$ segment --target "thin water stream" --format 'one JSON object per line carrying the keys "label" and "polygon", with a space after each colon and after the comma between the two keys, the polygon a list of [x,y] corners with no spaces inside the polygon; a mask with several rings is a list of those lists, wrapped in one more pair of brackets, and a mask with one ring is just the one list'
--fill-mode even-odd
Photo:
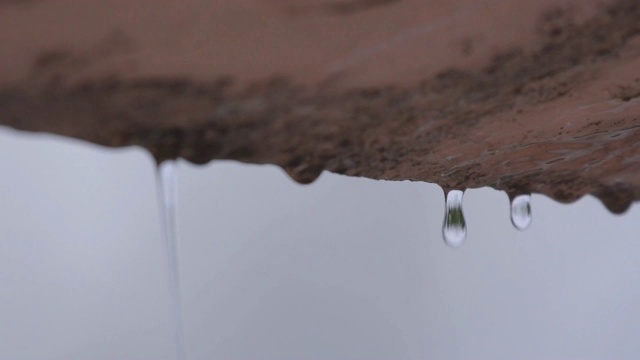
{"label": "thin water stream", "polygon": [[170,297],[170,310],[172,334],[175,348],[175,360],[185,360],[181,297],[180,292],[179,258],[178,245],[177,218],[177,162],[173,160],[168,160],[158,164],[158,193],[164,240],[167,259],[168,281],[168,285]]}

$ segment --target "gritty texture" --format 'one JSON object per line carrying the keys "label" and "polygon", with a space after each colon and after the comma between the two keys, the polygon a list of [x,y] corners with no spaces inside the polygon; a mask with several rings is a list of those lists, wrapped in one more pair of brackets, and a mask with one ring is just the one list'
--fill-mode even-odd
{"label": "gritty texture", "polygon": [[[264,80],[242,81],[232,74],[203,79],[179,75],[135,78],[123,75],[123,68],[100,75],[85,75],[87,69],[99,68],[103,59],[125,57],[138,45],[124,30],[115,30],[94,45],[79,49],[62,46],[35,53],[27,75],[20,80],[0,86],[0,122],[18,129],[49,132],[71,136],[112,147],[136,145],[146,148],[159,160],[181,157],[200,165],[216,159],[231,159],[249,163],[269,163],[279,165],[298,183],[311,183],[323,170],[376,179],[426,181],[440,184],[444,189],[461,189],[488,186],[514,194],[537,192],[568,203],[588,193],[598,197],[614,213],[624,212],[634,200],[640,199],[640,0],[621,0],[597,5],[591,15],[582,19],[569,7],[549,7],[540,13],[530,41],[497,49],[484,65],[442,68],[434,74],[425,70],[425,77],[376,85],[367,84],[342,86],[334,73],[317,81],[301,81],[284,73],[272,73]],[[322,2],[292,9],[297,12],[318,11],[334,17],[367,16],[366,13],[402,5],[402,1],[369,1]],[[457,57],[471,56],[482,44],[472,38],[457,39]]]}

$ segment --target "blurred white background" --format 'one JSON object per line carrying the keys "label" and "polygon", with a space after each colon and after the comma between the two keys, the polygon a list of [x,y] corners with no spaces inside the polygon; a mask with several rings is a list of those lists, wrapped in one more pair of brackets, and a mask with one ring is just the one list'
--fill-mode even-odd
{"label": "blurred white background", "polygon": [[[422,183],[372,181],[324,173],[315,184],[298,186],[276,167],[217,162],[201,167],[179,162],[179,220],[181,268],[187,359],[636,359],[640,350],[640,208],[636,205],[623,216],[610,215],[596,199],[587,196],[573,205],[562,205],[542,196],[533,195],[533,225],[523,233],[511,227],[507,195],[490,189],[468,190],[463,203],[468,227],[467,243],[458,249],[448,248],[441,239],[444,198],[439,186]],[[166,261],[156,200],[154,165],[149,155],[137,148],[113,150],[54,136],[27,134],[0,127],[0,359],[22,360],[47,359],[171,359],[174,353],[170,330]]]}

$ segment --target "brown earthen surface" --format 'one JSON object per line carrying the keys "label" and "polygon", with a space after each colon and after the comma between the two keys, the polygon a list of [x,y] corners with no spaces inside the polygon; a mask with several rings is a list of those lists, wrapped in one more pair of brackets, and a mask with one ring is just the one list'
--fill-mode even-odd
{"label": "brown earthen surface", "polygon": [[198,164],[221,158],[280,165],[298,182],[312,182],[322,170],[377,179],[429,181],[449,189],[488,186],[511,193],[538,192],[568,203],[588,193],[598,196],[611,211],[622,212],[640,197],[640,0],[547,0],[535,1],[513,0],[221,0],[215,1],[117,0],[0,0],[0,123],[19,129],[62,134],[109,146],[141,145],[160,159],[182,157]]}

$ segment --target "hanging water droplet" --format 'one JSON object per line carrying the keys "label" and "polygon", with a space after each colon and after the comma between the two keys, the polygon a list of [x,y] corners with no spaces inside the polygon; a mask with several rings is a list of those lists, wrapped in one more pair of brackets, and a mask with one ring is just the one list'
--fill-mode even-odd
{"label": "hanging water droplet", "polygon": [[462,211],[462,203],[464,192],[459,190],[451,190],[446,194],[445,215],[442,232],[445,243],[451,247],[457,247],[463,244],[466,238],[467,230],[463,212]]}
{"label": "hanging water droplet", "polygon": [[527,229],[530,225],[532,221],[531,206],[531,197],[529,193],[524,195],[519,195],[512,198],[511,203],[511,221],[514,227],[519,230],[523,230]]}
{"label": "hanging water droplet", "polygon": [[311,166],[307,164],[303,164],[294,168],[290,167],[285,167],[284,169],[287,174],[295,181],[300,184],[306,185],[314,182],[321,174],[324,168],[320,166]]}
{"label": "hanging water droplet", "polygon": [[165,249],[167,257],[168,271],[168,281],[171,309],[171,325],[176,355],[175,359],[180,360],[184,359],[183,327],[180,293],[179,268],[178,247],[177,220],[177,212],[176,208],[177,202],[177,164],[175,160],[166,160],[158,165],[158,193],[165,245]]}

